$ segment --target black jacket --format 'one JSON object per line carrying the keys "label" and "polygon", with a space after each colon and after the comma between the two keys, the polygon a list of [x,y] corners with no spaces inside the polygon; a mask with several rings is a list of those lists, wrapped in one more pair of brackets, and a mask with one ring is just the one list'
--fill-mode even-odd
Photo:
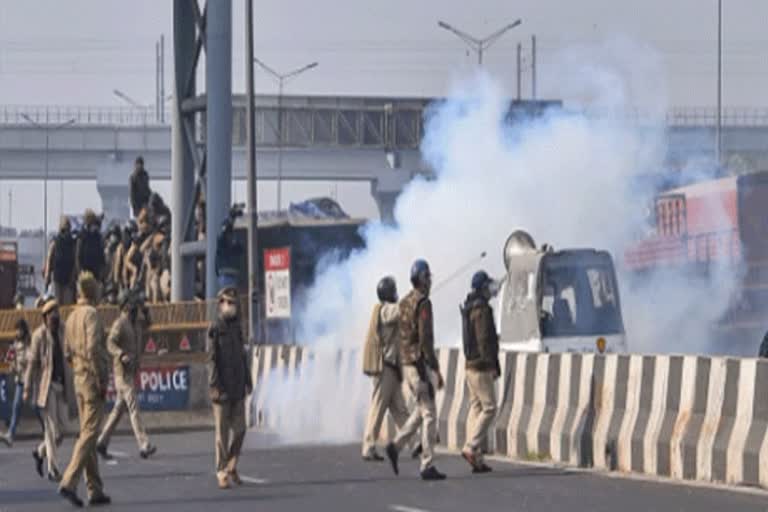
{"label": "black jacket", "polygon": [[209,377],[209,387],[218,389],[220,401],[230,401],[234,402],[244,399],[246,395],[246,387],[252,387],[251,376],[248,367],[247,354],[239,318],[228,321],[219,319],[210,326],[207,341],[207,365]]}

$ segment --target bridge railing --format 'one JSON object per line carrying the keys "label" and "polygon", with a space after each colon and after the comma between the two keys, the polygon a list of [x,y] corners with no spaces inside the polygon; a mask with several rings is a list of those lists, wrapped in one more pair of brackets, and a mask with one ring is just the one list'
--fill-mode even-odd
{"label": "bridge railing", "polygon": [[165,123],[160,122],[154,109],[150,108],[124,107],[76,106],[60,105],[56,106],[40,105],[7,105],[0,107],[0,124],[29,124],[30,120],[41,125],[57,125],[74,120],[74,124],[87,125],[128,126],[139,126],[162,125],[167,124],[170,119],[170,112],[165,112]]}

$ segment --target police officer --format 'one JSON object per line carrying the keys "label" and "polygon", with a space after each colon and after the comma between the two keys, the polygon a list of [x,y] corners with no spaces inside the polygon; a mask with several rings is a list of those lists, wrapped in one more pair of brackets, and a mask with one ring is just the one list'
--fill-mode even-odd
{"label": "police officer", "polygon": [[43,478],[43,460],[48,457],[48,479],[57,482],[61,479],[57,455],[57,448],[61,444],[66,417],[66,407],[64,390],[66,379],[64,347],[65,343],[64,334],[60,319],[58,303],[51,298],[42,307],[43,323],[34,331],[29,352],[29,359],[24,381],[24,400],[30,400],[30,389],[37,388],[37,407],[42,412],[44,420],[44,440],[33,453],[38,474]]}
{"label": "police officer", "polygon": [[108,452],[108,446],[113,433],[124,413],[128,411],[132,428],[139,447],[141,458],[146,459],[156,452],[156,447],[150,443],[139,414],[138,399],[135,387],[135,382],[140,364],[141,345],[139,337],[138,323],[139,303],[134,293],[127,291],[120,296],[119,303],[121,314],[113,324],[107,339],[107,348],[113,359],[113,371],[116,393],[116,398],[114,406],[104,426],[97,443],[97,451],[104,459],[112,459]]}
{"label": "police officer", "polygon": [[92,209],[86,209],[84,215],[84,224],[82,229],[79,234],[76,249],[77,256],[78,272],[91,272],[97,280],[101,281],[104,275],[105,267],[104,243],[101,231],[101,219]]}
{"label": "police officer", "polygon": [[467,440],[461,455],[470,464],[473,473],[486,473],[491,471],[490,467],[484,463],[482,449],[486,446],[489,429],[496,415],[497,403],[494,381],[500,376],[498,337],[489,300],[497,293],[498,287],[485,271],[479,271],[474,274],[471,283],[472,290],[468,295],[462,308],[463,324],[463,342],[465,358],[466,377],[470,408],[468,422]]}
{"label": "police officer", "polygon": [[109,357],[107,352],[103,325],[99,314],[95,306],[100,300],[100,282],[89,272],[83,272],[78,279],[78,287],[79,299],[77,305],[69,315],[65,326],[66,354],[74,373],[74,380],[80,426],[78,438],[69,464],[63,475],[59,489],[59,494],[75,506],[80,507],[84,504],[76,494],[81,475],[84,471],[90,506],[110,504],[112,500],[103,492],[103,484],[99,474],[97,454],[96,450],[99,427],[103,418],[109,375]]}
{"label": "police officer", "polygon": [[67,216],[62,216],[60,220],[59,231],[56,237],[51,241],[46,261],[44,278],[46,290],[53,282],[54,286],[54,293],[58,303],[63,306],[73,304],[75,300],[75,283],[77,274],[76,269],[76,241],[72,234],[70,221]]}
{"label": "police officer", "polygon": [[245,398],[252,392],[252,382],[247,362],[247,355],[240,320],[236,288],[224,288],[218,294],[218,319],[210,326],[207,341],[207,364],[209,379],[209,389],[215,423],[217,480],[220,489],[230,488],[230,482],[239,486],[242,482],[237,472],[237,464],[245,435]]}
{"label": "police officer", "polygon": [[135,160],[134,169],[129,180],[129,191],[133,217],[138,217],[140,211],[148,205],[151,192],[149,176],[144,166],[144,160],[142,156],[138,156]]}
{"label": "police officer", "polygon": [[398,428],[402,428],[409,416],[402,391],[402,368],[400,363],[399,320],[398,295],[394,278],[387,276],[379,281],[377,288],[379,303],[374,305],[364,352],[364,373],[373,378],[373,390],[362,449],[363,459],[367,461],[381,461],[385,460],[376,451],[376,442],[379,436],[381,425],[387,411],[391,413]]}
{"label": "police officer", "polygon": [[398,463],[399,453],[422,425],[421,479],[426,480],[441,480],[447,478],[433,466],[434,448],[437,439],[435,393],[431,377],[432,372],[436,374],[438,390],[442,388],[443,380],[434,348],[433,321],[431,301],[429,299],[432,281],[430,269],[426,261],[420,259],[413,263],[411,270],[411,282],[414,288],[400,303],[399,330],[404,378],[417,402],[416,407],[405,424],[398,432],[394,440],[387,445],[386,452],[395,473],[399,473]]}

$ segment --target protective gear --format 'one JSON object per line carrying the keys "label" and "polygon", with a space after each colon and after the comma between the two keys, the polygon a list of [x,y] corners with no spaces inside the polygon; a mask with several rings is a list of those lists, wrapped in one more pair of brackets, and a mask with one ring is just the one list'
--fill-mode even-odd
{"label": "protective gear", "polygon": [[377,294],[379,301],[383,302],[394,303],[398,302],[398,298],[395,279],[388,275],[380,280],[377,286]]}
{"label": "protective gear", "polygon": [[428,263],[422,259],[417,259],[412,265],[410,275],[410,279],[413,286],[417,288],[425,285],[427,280],[431,278],[431,272]]}
{"label": "protective gear", "polygon": [[236,318],[237,314],[237,309],[236,305],[226,302],[221,302],[219,306],[220,314],[223,319],[228,320],[232,320]]}
{"label": "protective gear", "polygon": [[57,284],[70,284],[74,272],[75,262],[76,241],[72,236],[69,229],[69,220],[65,218],[67,230],[61,230],[55,239],[53,251],[53,281]]}
{"label": "protective gear", "polygon": [[473,275],[471,282],[471,286],[472,290],[477,291],[482,291],[485,286],[490,283],[491,279],[488,274],[484,270],[480,270]]}
{"label": "protective gear", "polygon": [[463,332],[462,340],[466,364],[466,368],[479,371],[498,372],[499,365],[498,356],[499,350],[498,337],[493,316],[493,311],[485,294],[477,290],[470,293],[461,308]]}
{"label": "protective gear", "polygon": [[80,271],[88,271],[99,277],[101,276],[105,263],[103,238],[98,229],[97,224],[88,224],[89,228],[80,234],[78,250],[78,260]]}

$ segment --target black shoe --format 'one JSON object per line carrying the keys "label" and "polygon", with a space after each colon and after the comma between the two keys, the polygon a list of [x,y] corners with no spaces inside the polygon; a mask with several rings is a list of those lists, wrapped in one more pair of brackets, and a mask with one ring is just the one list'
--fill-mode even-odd
{"label": "black shoe", "polygon": [[472,452],[466,451],[461,451],[461,455],[464,459],[471,467],[474,473],[479,467],[480,469],[480,465],[477,461],[476,456]]}
{"label": "black shoe", "polygon": [[143,459],[147,459],[151,456],[155,454],[157,450],[156,446],[152,445],[148,445],[146,449],[140,451],[140,457]]}
{"label": "black shoe", "polygon": [[93,497],[89,499],[89,507],[94,506],[111,505],[111,499],[108,495],[104,494],[100,494],[99,496]]}
{"label": "black shoe", "polygon": [[411,454],[412,459],[417,459],[422,455],[423,449],[422,445],[420,442],[414,449]]}
{"label": "black shoe", "polygon": [[429,467],[421,472],[421,476],[422,480],[429,481],[437,481],[446,479],[446,475],[441,473],[433,466],[429,466]]}
{"label": "black shoe", "polygon": [[44,459],[38,454],[36,450],[32,452],[32,455],[35,461],[36,470],[40,478],[44,478],[43,467]]}
{"label": "black shoe", "polygon": [[375,451],[363,456],[363,460],[367,462],[381,462],[385,460],[385,459]]}
{"label": "black shoe", "polygon": [[388,458],[391,464],[393,471],[395,475],[399,475],[399,469],[398,465],[399,453],[394,443],[391,442],[387,444],[385,451]]}
{"label": "black shoe", "polygon": [[472,473],[475,474],[480,474],[489,473],[493,471],[493,469],[489,466],[484,463],[482,463],[477,467],[473,468]]}
{"label": "black shoe", "polygon": [[61,488],[58,492],[61,497],[65,499],[74,507],[78,508],[82,508],[84,504],[82,500],[77,496],[76,492],[70,490],[65,488]]}
{"label": "black shoe", "polygon": [[99,444],[96,448],[97,453],[105,460],[112,460],[113,456],[112,455],[108,453],[107,446],[103,444]]}
{"label": "black shoe", "polygon": [[47,477],[49,481],[54,483],[58,483],[60,482],[62,477],[58,470],[53,470],[48,472]]}

